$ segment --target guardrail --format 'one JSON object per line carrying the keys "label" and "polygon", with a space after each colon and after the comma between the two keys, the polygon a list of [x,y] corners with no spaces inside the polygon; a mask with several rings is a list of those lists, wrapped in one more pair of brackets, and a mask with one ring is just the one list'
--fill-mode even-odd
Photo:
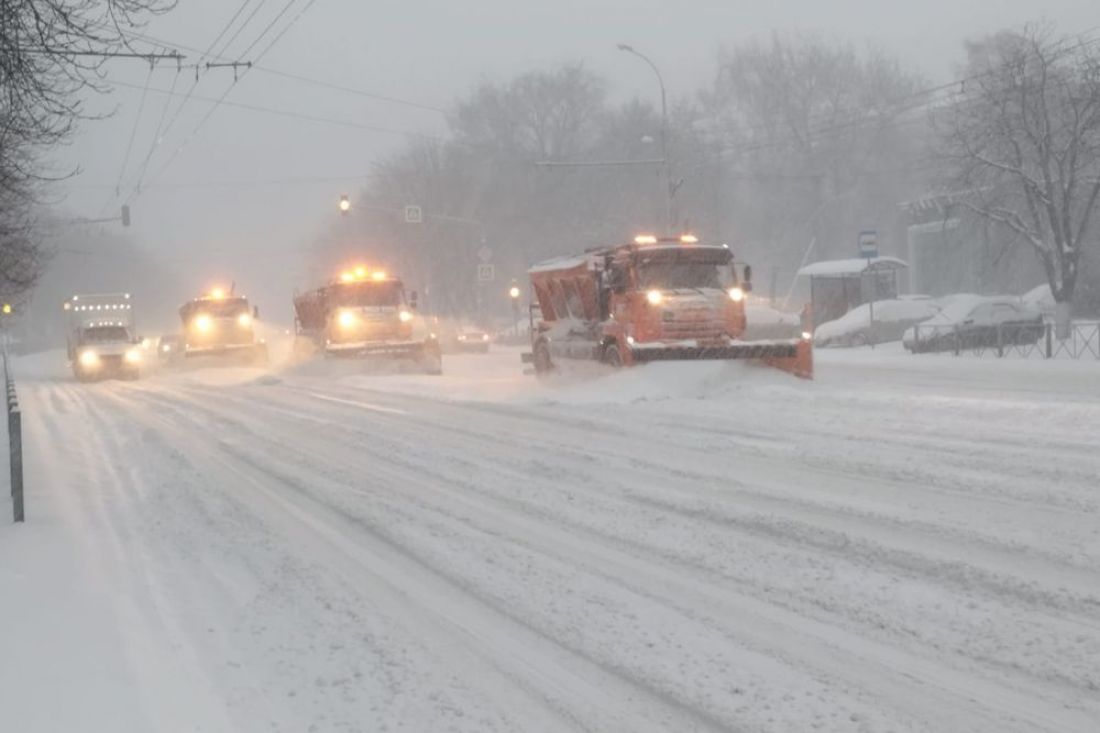
{"label": "guardrail", "polygon": [[1050,322],[1042,323],[1018,324],[962,329],[957,326],[938,326],[920,325],[914,326],[914,341],[906,346],[915,353],[950,352],[959,355],[965,352],[981,356],[989,354],[1002,358],[1009,356],[1100,360],[1100,321],[1074,321],[1063,339],[1059,338],[1056,326]]}
{"label": "guardrail", "polygon": [[22,429],[21,411],[14,381],[11,372],[8,354],[6,349],[3,354],[3,362],[6,393],[6,402],[9,445],[9,460],[11,491],[13,511],[13,518],[15,522],[24,522],[24,500],[22,446]]}

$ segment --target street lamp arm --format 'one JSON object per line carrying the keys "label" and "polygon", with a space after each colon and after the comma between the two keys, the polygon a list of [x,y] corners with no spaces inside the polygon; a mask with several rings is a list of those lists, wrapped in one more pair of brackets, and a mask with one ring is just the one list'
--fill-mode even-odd
{"label": "street lamp arm", "polygon": [[626,44],[618,44],[618,49],[636,56],[642,59],[654,72],[658,80],[661,91],[662,99],[662,107],[663,111],[667,109],[665,86],[662,75],[659,69],[653,61],[649,57]]}
{"label": "street lamp arm", "polygon": [[662,75],[656,64],[649,57],[626,44],[618,44],[618,49],[642,59],[653,71],[657,78],[661,94],[661,112],[662,116],[661,133],[661,150],[663,161],[666,207],[665,217],[666,233],[671,233],[674,225],[673,200],[678,185],[674,184],[672,178],[672,168],[668,146],[670,134],[666,90]]}

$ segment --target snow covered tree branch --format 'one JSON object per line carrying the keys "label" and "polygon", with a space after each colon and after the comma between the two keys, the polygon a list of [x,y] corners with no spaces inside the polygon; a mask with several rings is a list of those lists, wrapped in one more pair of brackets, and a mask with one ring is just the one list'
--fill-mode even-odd
{"label": "snow covered tree branch", "polygon": [[1070,304],[1081,272],[1082,251],[1097,245],[1093,225],[1100,196],[1100,54],[1094,43],[1074,37],[1057,37],[1047,25],[1030,25],[1019,31],[1006,31],[969,45],[966,79],[956,101],[933,114],[941,157],[946,161],[952,186],[968,192],[966,206],[972,211],[1023,236],[1030,243],[1045,270],[1056,302]]}

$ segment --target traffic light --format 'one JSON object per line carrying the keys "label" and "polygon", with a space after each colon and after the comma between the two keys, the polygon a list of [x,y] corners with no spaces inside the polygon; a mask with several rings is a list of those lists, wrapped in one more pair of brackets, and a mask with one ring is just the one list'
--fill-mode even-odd
{"label": "traffic light", "polygon": [[344,194],[340,198],[338,206],[341,214],[346,214],[350,211],[351,205],[348,195]]}
{"label": "traffic light", "polygon": [[131,223],[130,206],[124,203],[121,208],[121,222],[124,227],[129,227]]}
{"label": "traffic light", "polygon": [[2,311],[3,315],[10,315],[13,311],[13,306],[9,303],[4,303],[2,306]]}

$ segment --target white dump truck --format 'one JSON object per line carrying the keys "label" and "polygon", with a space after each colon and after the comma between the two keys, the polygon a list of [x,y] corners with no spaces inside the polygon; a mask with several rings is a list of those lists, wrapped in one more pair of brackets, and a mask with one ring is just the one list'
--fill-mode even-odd
{"label": "white dump truck", "polygon": [[63,307],[68,319],[67,338],[67,351],[74,375],[80,382],[113,377],[135,380],[140,377],[144,356],[142,347],[134,332],[134,314],[131,296],[127,293],[109,294],[77,294],[65,301]]}

